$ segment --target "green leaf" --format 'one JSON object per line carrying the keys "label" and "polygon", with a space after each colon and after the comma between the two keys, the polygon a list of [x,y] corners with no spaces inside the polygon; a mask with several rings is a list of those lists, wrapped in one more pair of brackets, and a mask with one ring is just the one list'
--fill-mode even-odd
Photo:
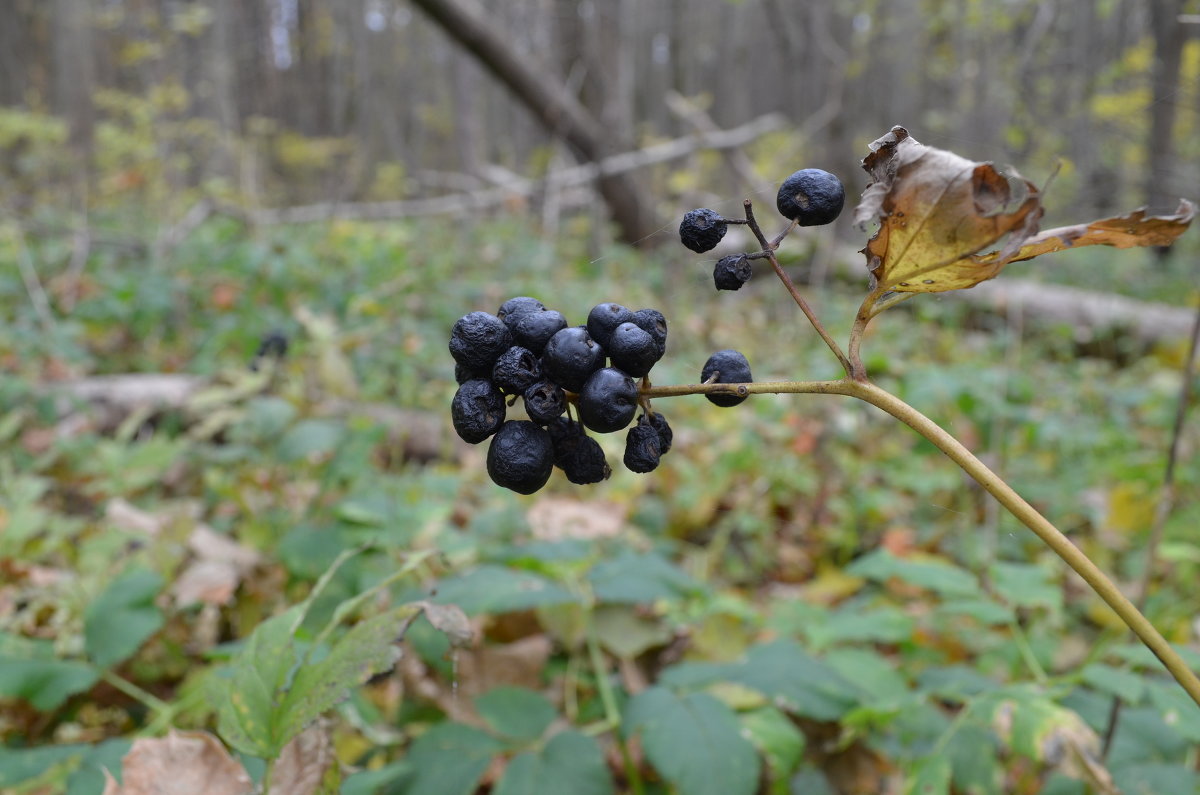
{"label": "green leaf", "polygon": [[439,581],[436,603],[455,603],[468,614],[513,612],[551,604],[578,603],[578,597],[550,580],[531,573],[515,571],[494,565],[483,565],[465,574]]}
{"label": "green leaf", "polygon": [[724,704],[706,693],[693,693],[680,697],[663,687],[651,687],[629,701],[626,709],[624,730],[629,734],[640,733],[646,756],[660,774],[680,791],[692,795],[752,795],[757,788],[760,763],[754,748],[742,734],[736,715]]}
{"label": "green leaf", "polygon": [[305,419],[292,426],[279,441],[278,454],[283,461],[293,461],[313,456],[329,455],[341,441],[345,431],[343,423],[320,419]]}
{"label": "green leaf", "polygon": [[304,605],[297,605],[257,626],[231,665],[231,675],[227,683],[226,696],[219,701],[218,730],[222,738],[235,749],[251,755],[269,759],[276,758],[285,744],[273,732],[273,719],[278,698],[298,660],[292,637],[295,623],[303,613]]}
{"label": "green leaf", "polygon": [[88,607],[85,613],[84,631],[86,648],[93,661],[103,669],[122,661],[134,654],[147,639],[162,627],[164,620],[161,610],[153,603],[164,584],[161,575],[146,569],[135,569],[125,573],[112,582]]}
{"label": "green leaf", "polygon": [[522,753],[510,761],[492,795],[611,795],[614,791],[611,774],[602,751],[594,739],[574,731],[564,731],[554,736],[541,751]]}
{"label": "green leaf", "polygon": [[99,678],[99,671],[91,665],[81,662],[58,660],[31,660],[0,657],[0,695],[25,699],[38,711],[46,712],[57,708],[70,696],[90,689]]}
{"label": "green leaf", "polygon": [[1085,667],[1081,673],[1082,680],[1089,685],[1097,689],[1119,697],[1128,704],[1136,704],[1140,702],[1145,692],[1145,680],[1143,676],[1138,674],[1102,663],[1091,663]]}
{"label": "green leaf", "polygon": [[950,760],[946,756],[940,754],[918,760],[906,777],[903,791],[905,795],[949,795],[952,771]]}
{"label": "green leaf", "polygon": [[942,699],[963,702],[976,695],[996,690],[1000,686],[997,682],[965,665],[948,666],[928,668],[917,676],[917,681],[919,690]]}
{"label": "green leaf", "polygon": [[1200,773],[1180,764],[1148,763],[1130,765],[1113,771],[1114,780],[1122,795],[1163,795],[1167,793],[1200,793]]}
{"label": "green leaf", "polygon": [[768,768],[771,795],[790,795],[788,781],[802,760],[806,744],[805,736],[786,715],[774,707],[766,706],[741,715],[740,721],[750,740],[761,754]]}
{"label": "green leaf", "polygon": [[842,677],[861,690],[877,707],[881,702],[896,703],[905,698],[910,692],[908,684],[904,677],[899,674],[888,660],[881,655],[868,649],[835,649],[824,656],[824,662]]}
{"label": "green leaf", "polygon": [[543,696],[531,690],[513,686],[495,688],[475,698],[474,703],[479,714],[497,734],[516,741],[532,741],[540,738],[557,715],[555,707]]}
{"label": "green leaf", "polygon": [[481,730],[457,723],[442,723],[435,726],[418,738],[410,748],[407,758],[415,774],[400,791],[405,795],[470,795],[474,793],[479,781],[491,762],[493,755],[501,750],[500,743]]}
{"label": "green leaf", "polygon": [[81,761],[79,767],[68,777],[66,795],[91,795],[103,791],[106,781],[103,771],[106,769],[120,779],[123,758],[132,745],[132,741],[124,738],[114,738],[100,743],[92,747]]}
{"label": "green leaf", "polygon": [[1031,564],[996,562],[989,567],[989,578],[993,587],[1010,605],[1029,607],[1045,607],[1055,611],[1061,610],[1063,602],[1062,590],[1051,579],[1051,573],[1043,567]]}
{"label": "green leaf", "polygon": [[279,717],[272,724],[272,736],[281,748],[319,716],[345,698],[350,689],[393,667],[400,654],[397,642],[416,610],[409,605],[364,620],[353,627],[335,643],[327,656],[318,662],[300,667],[277,713]]}
{"label": "green leaf", "polygon": [[865,643],[871,642],[890,643],[900,643],[911,638],[916,623],[911,617],[894,607],[882,607],[869,610],[845,609],[831,613],[825,623],[808,631],[808,636],[816,648],[823,648],[834,643],[844,642]]}
{"label": "green leaf", "polygon": [[989,795],[1002,792],[1003,771],[999,762],[997,740],[994,733],[982,726],[969,722],[960,726],[945,743],[944,754],[952,766],[954,784],[958,790],[971,795]]}
{"label": "green leaf", "polygon": [[43,746],[35,748],[8,748],[0,746],[0,787],[13,787],[42,775],[56,766],[75,758],[83,757],[89,751],[89,746],[80,744]]}
{"label": "green leaf", "polygon": [[963,615],[974,619],[982,624],[990,626],[1010,624],[1013,619],[1012,609],[996,602],[979,599],[964,598],[960,600],[949,601],[938,605],[935,612],[942,617]]}
{"label": "green leaf", "polygon": [[649,649],[667,644],[673,637],[673,631],[659,620],[638,614],[633,607],[626,605],[601,605],[593,611],[593,625],[600,643],[609,651],[620,658],[631,659]]}
{"label": "green leaf", "polygon": [[945,560],[935,559],[914,560],[907,558],[898,558],[881,548],[855,561],[845,569],[847,574],[884,582],[894,577],[914,585],[934,591],[945,597],[981,596],[982,592],[975,577],[967,571]]}
{"label": "green leaf", "polygon": [[660,600],[677,600],[683,597],[701,595],[705,587],[661,556],[653,553],[640,554],[626,553],[614,559],[601,562],[592,568],[588,577],[598,602],[637,604]]}
{"label": "green leaf", "polygon": [[666,669],[662,675],[662,682],[678,687],[704,685],[719,681],[729,681],[749,687],[772,699],[776,705],[792,713],[822,720],[837,720],[859,701],[860,694],[856,687],[828,666],[807,654],[799,645],[791,641],[779,641],[753,647],[742,660],[734,663],[685,663]]}
{"label": "green leaf", "polygon": [[389,792],[396,791],[392,785],[397,785],[400,780],[411,772],[411,764],[406,760],[383,766],[377,770],[362,770],[352,774],[345,779],[342,784],[341,795],[377,795],[382,792]]}
{"label": "green leaf", "polygon": [[1182,688],[1172,681],[1167,683],[1150,682],[1147,686],[1153,708],[1158,711],[1164,723],[1171,727],[1181,735],[1194,742],[1200,743],[1200,710]]}

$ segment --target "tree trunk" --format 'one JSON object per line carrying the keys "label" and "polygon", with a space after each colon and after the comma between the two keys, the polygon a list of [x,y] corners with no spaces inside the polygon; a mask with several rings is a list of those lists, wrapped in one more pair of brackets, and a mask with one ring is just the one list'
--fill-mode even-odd
{"label": "tree trunk", "polygon": [[[501,34],[489,25],[483,12],[473,0],[412,0],[449,35],[481,62],[486,69],[511,90],[551,133],[562,138],[578,157],[586,161],[596,161],[613,152],[613,148],[605,138],[600,123],[573,98],[563,85],[546,75],[545,70],[512,48]],[[657,237],[658,226],[652,206],[632,174],[599,177],[598,187],[624,242],[631,245],[645,245]]]}
{"label": "tree trunk", "polygon": [[1181,193],[1175,182],[1175,170],[1172,132],[1176,118],[1176,96],[1179,86],[1183,49],[1187,33],[1186,26],[1180,23],[1178,18],[1183,9],[1183,0],[1152,0],[1149,5],[1150,23],[1154,40],[1154,61],[1152,67],[1152,95],[1145,190],[1147,204],[1152,211],[1175,205]]}

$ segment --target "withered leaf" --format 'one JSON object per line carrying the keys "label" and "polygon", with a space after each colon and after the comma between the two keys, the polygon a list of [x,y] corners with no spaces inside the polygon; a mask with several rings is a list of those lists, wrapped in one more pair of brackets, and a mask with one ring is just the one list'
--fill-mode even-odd
{"label": "withered leaf", "polygon": [[[1037,187],[1014,172],[1004,173],[989,163],[973,162],[950,152],[918,143],[899,125],[873,143],[862,165],[872,178],[854,215],[858,224],[881,224],[863,251],[878,289],[899,292],[937,292],[967,288],[996,275],[1023,241],[1035,233],[1042,211]],[[992,258],[982,261],[973,255],[1008,235],[1008,244]]]}
{"label": "withered leaf", "polygon": [[122,786],[109,778],[105,790],[106,795],[155,795],[168,792],[183,795],[247,795],[254,791],[253,782],[240,763],[230,756],[222,744],[210,733],[199,731],[180,732],[171,730],[165,738],[142,738],[137,740],[122,760]]}

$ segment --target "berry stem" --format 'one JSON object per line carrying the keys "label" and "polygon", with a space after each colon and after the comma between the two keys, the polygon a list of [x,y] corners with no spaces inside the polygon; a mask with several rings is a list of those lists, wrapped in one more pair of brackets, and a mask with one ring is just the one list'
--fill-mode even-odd
{"label": "berry stem", "polygon": [[747,224],[757,239],[776,274],[786,289],[822,339],[838,359],[847,374],[851,374],[852,370],[851,362],[834,339],[830,336],[789,277],[780,265],[774,252],[785,235],[791,230],[791,226],[773,242],[767,240],[755,218],[750,199],[745,199],[744,206]]}
{"label": "berry stem", "polygon": [[[1200,707],[1200,681],[1175,650],[1140,611],[1094,563],[1067,537],[953,436],[919,411],[896,396],[869,381],[849,376],[838,381],[794,381],[721,384],[656,386],[643,393],[648,398],[698,394],[722,394],[807,393],[844,395],[857,398],[877,407],[905,424],[932,443],[989,493],[1016,518],[1031,530],[1083,579],[1159,659],[1173,677]],[[865,301],[859,319],[870,313]]]}

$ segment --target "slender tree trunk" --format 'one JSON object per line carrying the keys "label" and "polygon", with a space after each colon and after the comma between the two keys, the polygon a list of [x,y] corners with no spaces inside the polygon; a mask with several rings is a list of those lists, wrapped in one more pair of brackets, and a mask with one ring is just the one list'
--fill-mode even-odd
{"label": "slender tree trunk", "polygon": [[[562,137],[577,156],[586,161],[595,161],[614,151],[597,120],[573,98],[562,84],[553,80],[535,63],[512,48],[505,38],[490,24],[482,9],[472,0],[412,0],[449,35],[480,61],[484,67],[509,88],[552,134]],[[636,178],[628,174],[599,177],[598,187],[613,219],[619,228],[622,240],[631,245],[644,245],[654,237],[658,227],[652,207]]]}
{"label": "slender tree trunk", "polygon": [[1154,40],[1154,60],[1152,68],[1152,97],[1145,191],[1147,203],[1152,211],[1175,207],[1180,194],[1180,187],[1175,184],[1174,150],[1172,133],[1176,118],[1176,97],[1179,87],[1183,49],[1187,34],[1186,27],[1177,20],[1183,9],[1183,0],[1153,0],[1149,3],[1150,25]]}

